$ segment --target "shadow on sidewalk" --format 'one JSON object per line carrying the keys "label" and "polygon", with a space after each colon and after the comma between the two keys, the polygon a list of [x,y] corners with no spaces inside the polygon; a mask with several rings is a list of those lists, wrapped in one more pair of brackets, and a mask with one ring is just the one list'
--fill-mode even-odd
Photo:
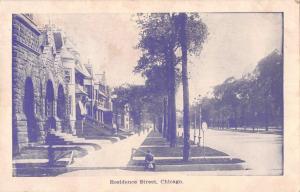
{"label": "shadow on sidewalk", "polygon": [[[183,138],[181,137],[177,138],[177,146],[173,148],[169,147],[169,142],[164,138],[163,138],[159,132],[154,132],[152,131],[144,141],[140,147],[132,154],[132,159],[127,163],[128,170],[137,170],[134,166],[138,166],[143,167],[145,154],[148,150],[154,155],[156,164],[161,169],[159,170],[180,171],[215,170],[233,170],[242,169],[242,166],[236,166],[236,165],[244,162],[243,160],[236,158],[231,158],[228,154],[206,146],[204,147],[200,147],[196,145],[191,145],[190,152],[190,157],[189,161],[185,162],[182,160],[183,146]],[[185,165],[187,169],[185,170]],[[177,167],[180,166],[181,168]]]}
{"label": "shadow on sidewalk", "polygon": [[212,127],[210,128],[211,130],[222,131],[236,132],[247,133],[264,134],[268,134],[283,135],[283,129],[270,129],[267,131],[266,132],[265,128],[246,128],[242,127],[236,128],[222,128]]}

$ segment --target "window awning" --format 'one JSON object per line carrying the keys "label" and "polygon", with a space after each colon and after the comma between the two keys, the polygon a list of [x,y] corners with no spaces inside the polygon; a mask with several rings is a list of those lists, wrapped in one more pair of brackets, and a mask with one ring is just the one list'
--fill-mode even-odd
{"label": "window awning", "polygon": [[99,105],[98,104],[97,109],[98,109],[102,111],[110,111],[110,110]]}
{"label": "window awning", "polygon": [[75,93],[78,94],[88,95],[88,93],[86,93],[83,89],[83,87],[77,85],[75,88]]}
{"label": "window awning", "polygon": [[88,78],[90,78],[91,77],[89,73],[86,69],[86,68],[79,64],[78,63],[75,67],[76,71],[80,73],[84,76]]}

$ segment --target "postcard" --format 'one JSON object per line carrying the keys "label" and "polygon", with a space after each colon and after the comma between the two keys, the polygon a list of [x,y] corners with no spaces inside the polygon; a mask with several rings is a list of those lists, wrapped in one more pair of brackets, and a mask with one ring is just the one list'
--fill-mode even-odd
{"label": "postcard", "polygon": [[300,191],[299,146],[299,1],[287,1],[148,1],[2,1],[0,5],[2,21],[1,30],[1,115],[1,174],[0,191],[68,191],[72,192],[87,191],[255,191]]}

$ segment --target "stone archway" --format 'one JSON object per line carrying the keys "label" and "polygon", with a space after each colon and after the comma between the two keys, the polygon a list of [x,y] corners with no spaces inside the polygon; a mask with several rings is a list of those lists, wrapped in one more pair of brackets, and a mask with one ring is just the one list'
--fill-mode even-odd
{"label": "stone archway", "polygon": [[47,119],[46,126],[47,132],[51,129],[55,129],[56,131],[56,121],[54,115],[55,117],[54,106],[54,100],[55,96],[54,95],[54,91],[53,84],[51,80],[48,80],[47,82],[46,89],[45,106],[45,114]]}
{"label": "stone archway", "polygon": [[26,117],[27,127],[28,141],[31,142],[37,142],[38,140],[39,132],[35,116],[35,107],[34,102],[35,104],[34,97],[34,89],[32,80],[29,76],[25,81],[25,90],[23,104],[23,110]]}

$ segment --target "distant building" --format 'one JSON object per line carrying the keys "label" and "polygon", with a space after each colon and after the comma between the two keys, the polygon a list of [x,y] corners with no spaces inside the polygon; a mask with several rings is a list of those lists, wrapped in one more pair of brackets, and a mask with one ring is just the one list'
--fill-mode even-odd
{"label": "distant building", "polygon": [[112,126],[113,122],[113,116],[112,109],[113,109],[111,97],[111,93],[110,88],[106,85],[106,81],[105,72],[104,73],[95,75],[95,83],[94,87],[95,87],[97,91],[96,94],[97,98],[96,96],[94,107],[95,105],[95,111],[97,119],[102,123]]}
{"label": "distant building", "polygon": [[124,129],[129,131],[131,127],[130,114],[129,104],[126,104],[124,107],[124,108],[121,118],[121,127]]}
{"label": "distant building", "polygon": [[119,106],[115,103],[113,106],[113,123],[115,127],[119,130],[124,131],[133,131],[134,129],[133,119],[132,118],[130,114],[130,105],[127,103],[124,105]]}

